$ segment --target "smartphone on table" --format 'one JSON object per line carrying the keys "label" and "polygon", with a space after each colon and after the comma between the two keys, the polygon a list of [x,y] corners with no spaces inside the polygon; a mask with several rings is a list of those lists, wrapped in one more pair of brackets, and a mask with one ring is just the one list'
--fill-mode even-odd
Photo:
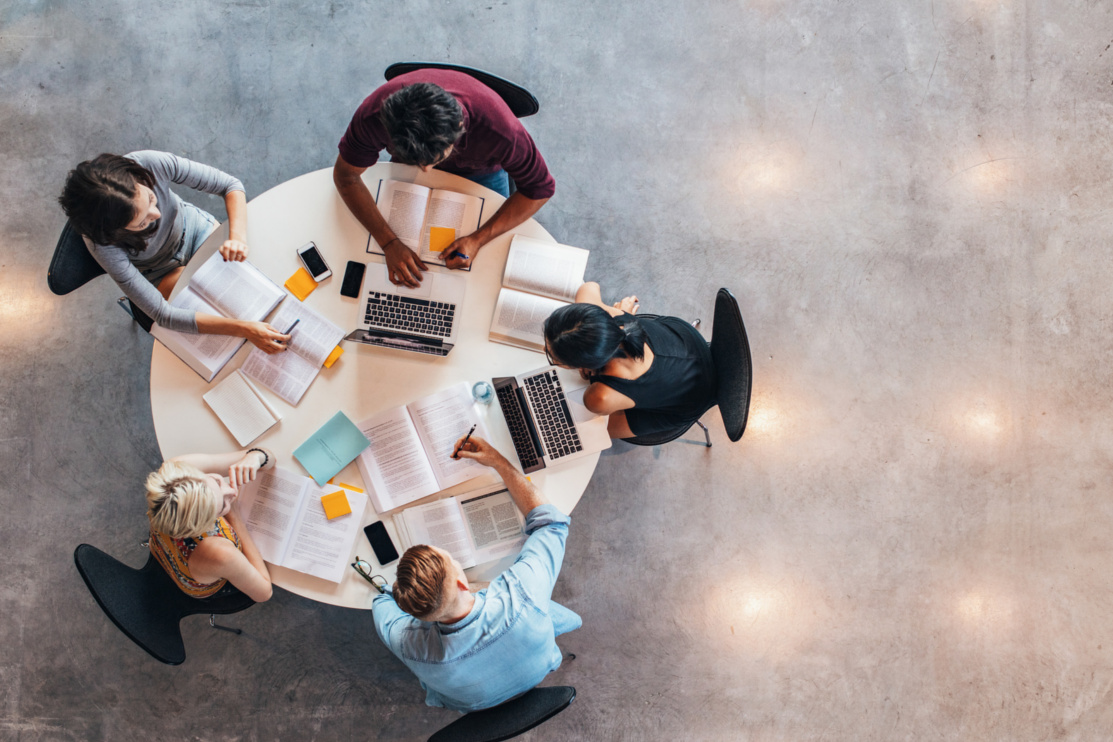
{"label": "smartphone on table", "polygon": [[298,249],[298,254],[299,258],[306,269],[314,279],[315,281],[319,282],[331,276],[332,272],[314,242],[310,242]]}
{"label": "smartphone on table", "polygon": [[365,527],[364,531],[380,565],[385,565],[398,559],[399,555],[382,521],[377,521]]}

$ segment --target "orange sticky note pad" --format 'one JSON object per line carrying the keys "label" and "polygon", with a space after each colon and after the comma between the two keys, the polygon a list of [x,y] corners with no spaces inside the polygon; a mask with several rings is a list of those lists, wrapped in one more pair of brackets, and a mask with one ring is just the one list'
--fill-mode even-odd
{"label": "orange sticky note pad", "polygon": [[456,240],[456,231],[452,228],[438,227],[434,226],[430,227],[429,248],[430,252],[441,252],[450,246]]}
{"label": "orange sticky note pad", "polygon": [[345,351],[339,346],[337,345],[325,360],[322,365],[326,368],[330,368],[339,358]]}
{"label": "orange sticky note pad", "polygon": [[340,490],[321,497],[321,502],[327,519],[331,520],[338,517],[352,513],[350,505],[343,490]]}
{"label": "orange sticky note pad", "polygon": [[317,283],[303,266],[285,282],[284,286],[297,298],[302,301],[317,288]]}

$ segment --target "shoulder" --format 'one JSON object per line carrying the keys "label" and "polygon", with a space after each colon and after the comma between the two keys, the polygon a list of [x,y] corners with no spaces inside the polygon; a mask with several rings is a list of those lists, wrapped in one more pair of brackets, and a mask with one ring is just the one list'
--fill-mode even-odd
{"label": "shoulder", "polygon": [[242,557],[242,554],[233,542],[226,538],[218,536],[207,536],[197,544],[191,557],[191,561],[195,561],[200,565],[223,565]]}
{"label": "shoulder", "polygon": [[633,400],[600,380],[591,384],[584,393],[584,403],[587,408],[597,414],[606,414],[634,406]]}

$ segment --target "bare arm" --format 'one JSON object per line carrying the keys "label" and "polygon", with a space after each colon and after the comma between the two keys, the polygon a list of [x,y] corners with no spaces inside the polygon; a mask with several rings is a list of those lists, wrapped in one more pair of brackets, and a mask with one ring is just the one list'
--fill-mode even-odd
{"label": "bare arm", "polygon": [[486,244],[523,223],[539,211],[549,199],[530,199],[515,191],[503,204],[487,222],[478,230],[470,235],[458,239],[444,252],[453,256],[446,261],[447,267],[455,269],[469,267],[481,248]]}
{"label": "bare arm", "polygon": [[527,515],[535,508],[550,502],[535,485],[488,442],[476,436],[472,436],[465,445],[462,438],[457,442],[455,448],[459,450],[459,456],[475,460],[494,469],[502,479],[516,505],[523,515]]}
{"label": "bare arm", "polygon": [[212,582],[224,578],[256,602],[264,602],[272,596],[272,585],[269,571],[238,512],[234,509],[225,517],[236,531],[240,541],[242,553],[226,538],[209,538],[202,541],[196,548],[190,560],[190,568],[194,578],[200,582]]}
{"label": "bare arm", "polygon": [[383,250],[392,282],[416,287],[421,283],[421,271],[428,269],[416,254],[399,240],[382,215],[361,176],[367,168],[359,168],[351,165],[338,156],[333,169],[334,184],[343,201],[354,216],[368,231]]}
{"label": "bare arm", "polygon": [[274,467],[275,457],[271,450],[264,449],[262,456],[258,451],[237,451],[213,454],[202,453],[181,455],[173,458],[171,460],[189,464],[206,473],[228,475],[231,482],[237,487],[253,479],[256,472],[266,464],[266,468]]}
{"label": "bare arm", "polygon": [[291,336],[283,334],[268,323],[230,318],[198,312],[196,318],[198,332],[204,334],[226,335],[245,338],[257,347],[266,352],[271,354],[285,351]]}

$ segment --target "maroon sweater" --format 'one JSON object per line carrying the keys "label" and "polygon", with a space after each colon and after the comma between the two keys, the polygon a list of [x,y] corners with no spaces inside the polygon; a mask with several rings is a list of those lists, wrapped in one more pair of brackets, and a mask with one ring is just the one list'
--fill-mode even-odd
{"label": "maroon sweater", "polygon": [[370,167],[378,161],[380,151],[387,148],[390,140],[379,116],[383,101],[398,89],[417,82],[429,82],[439,86],[455,97],[462,107],[465,132],[457,142],[449,158],[437,165],[438,169],[460,175],[488,174],[503,168],[513,179],[517,190],[530,199],[550,198],[555,193],[555,181],[530,135],[495,92],[467,74],[450,70],[424,69],[398,76],[379,87],[359,106],[339,144],[339,152],[344,161],[355,167]]}

